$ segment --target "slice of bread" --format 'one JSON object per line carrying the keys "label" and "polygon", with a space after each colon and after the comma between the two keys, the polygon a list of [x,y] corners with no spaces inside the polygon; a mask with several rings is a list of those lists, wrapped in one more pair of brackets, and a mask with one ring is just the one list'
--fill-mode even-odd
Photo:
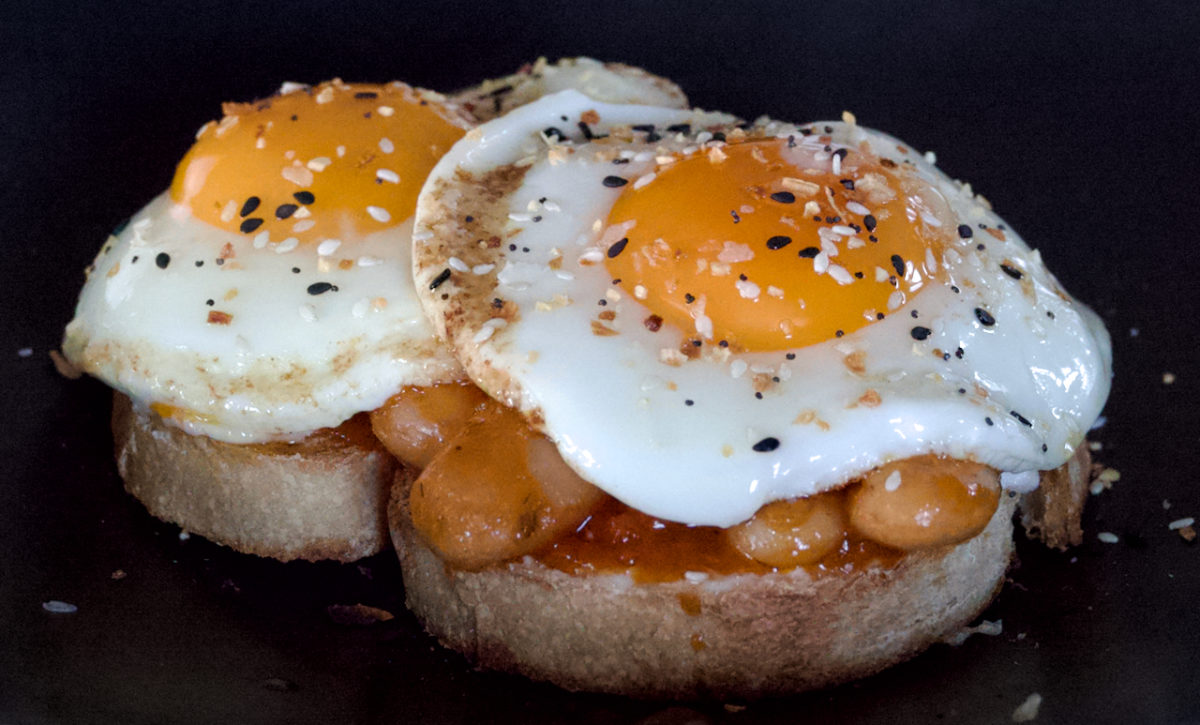
{"label": "slice of bread", "polygon": [[345,436],[322,431],[294,444],[285,443],[236,445],[180,431],[149,410],[136,408],[124,394],[115,393],[112,424],[117,465],[128,491],[142,502],[152,515],[238,551],[283,560],[356,560],[387,548],[386,502],[393,480],[412,476],[369,435]]}
{"label": "slice of bread", "polygon": [[778,574],[725,576],[663,583],[635,583],[626,575],[573,576],[544,566],[531,558],[476,572],[451,570],[420,538],[409,519],[406,502],[410,482],[399,479],[390,508],[391,533],[402,564],[407,602],[430,633],[480,667],[516,673],[574,690],[599,691],[640,697],[699,698],[755,697],[814,689],[868,675],[912,656],[967,624],[988,604],[1001,586],[1013,552],[1012,519],[1017,497],[1007,493],[985,531],[955,547],[907,555],[896,566],[840,575],[812,576],[803,569]]}

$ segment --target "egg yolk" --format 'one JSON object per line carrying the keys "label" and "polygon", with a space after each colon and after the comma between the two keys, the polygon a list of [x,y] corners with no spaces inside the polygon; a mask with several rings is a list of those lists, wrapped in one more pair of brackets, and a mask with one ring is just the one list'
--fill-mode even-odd
{"label": "egg yolk", "polygon": [[819,151],[778,138],[731,143],[721,147],[661,160],[652,177],[627,184],[610,213],[606,267],[617,283],[661,318],[698,337],[720,341],[743,351],[767,351],[801,347],[849,333],[900,309],[924,284],[938,275],[936,259],[945,245],[938,209],[943,203],[933,190],[900,171],[896,163],[855,150]]}
{"label": "egg yolk", "polygon": [[414,214],[418,193],[433,165],[466,131],[449,110],[400,83],[381,85],[351,84],[333,81],[251,103],[225,105],[222,121],[209,123],[197,134],[197,141],[177,168],[169,196],[205,222],[249,236],[259,246],[269,243],[298,244],[359,236],[403,223]]}

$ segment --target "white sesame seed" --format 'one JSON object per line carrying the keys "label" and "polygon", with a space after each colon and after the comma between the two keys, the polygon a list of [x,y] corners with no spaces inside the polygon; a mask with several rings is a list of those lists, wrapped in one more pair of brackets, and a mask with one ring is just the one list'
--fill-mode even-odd
{"label": "white sesame seed", "polygon": [[859,202],[851,200],[846,205],[847,210],[861,216],[865,216],[870,214],[870,210]]}
{"label": "white sesame seed", "polygon": [[732,378],[740,378],[747,370],[749,366],[744,360],[736,359],[730,364],[730,373]]}
{"label": "white sesame seed", "polygon": [[561,208],[556,202],[548,200],[543,205],[543,207],[546,211],[555,212],[561,211]]}
{"label": "white sesame seed", "polygon": [[306,187],[312,185],[314,178],[312,171],[303,166],[285,166],[281,173],[284,179],[299,186]]}
{"label": "white sesame seed", "polygon": [[901,472],[898,470],[893,470],[886,479],[884,485],[885,490],[889,492],[894,492],[901,486]]}
{"label": "white sesame seed", "polygon": [[366,209],[367,213],[375,220],[384,223],[390,221],[391,217],[390,213],[384,208],[376,206],[368,206]]}
{"label": "white sesame seed", "polygon": [[303,219],[311,217],[311,213],[308,207],[304,206],[301,206],[294,212],[293,217],[295,219]]}
{"label": "white sesame seed", "polygon": [[532,220],[533,216],[532,214],[520,212],[508,213],[508,219],[515,222],[527,222]]}
{"label": "white sesame seed", "polygon": [[448,266],[455,271],[464,272],[468,271],[471,267],[462,260],[455,256],[451,256],[448,260]]}
{"label": "white sesame seed", "polygon": [[380,139],[378,145],[381,151],[388,154],[392,153],[395,149],[393,142],[389,138],[385,137]]}
{"label": "white sesame seed", "polygon": [[856,230],[846,225],[839,225],[831,226],[831,231],[836,234],[842,236],[852,236],[856,234]]}
{"label": "white sesame seed", "polygon": [[70,614],[78,611],[78,606],[67,602],[56,600],[50,600],[42,603],[42,607],[45,611],[56,614]]}
{"label": "white sesame seed", "polygon": [[220,220],[225,223],[231,222],[237,211],[237,205],[235,200],[229,200],[222,209],[220,216]]}
{"label": "white sesame seed", "polygon": [[252,244],[255,249],[262,249],[269,243],[269,231],[264,230],[255,235]]}
{"label": "white sesame seed", "polygon": [[684,575],[685,578],[689,583],[696,584],[706,581],[709,577],[708,573],[696,571],[687,571]]}
{"label": "white sesame seed", "polygon": [[653,172],[640,176],[631,187],[634,189],[640,189],[653,181],[656,176],[657,175]]}
{"label": "white sesame seed", "polygon": [[336,154],[339,158],[344,157],[346,152],[346,148],[344,145],[340,145],[335,148]]}
{"label": "white sesame seed", "polygon": [[924,155],[925,161],[930,164],[936,164],[937,160],[936,154],[932,151],[927,151]]}
{"label": "white sesame seed", "polygon": [[857,237],[850,237],[847,241],[847,249],[851,250],[861,248],[866,246],[866,242],[861,239]]}
{"label": "white sesame seed", "polygon": [[22,358],[27,358],[32,356],[33,352],[32,348],[28,347],[20,348],[17,352],[18,356]]}
{"label": "white sesame seed", "polygon": [[365,297],[355,302],[352,308],[352,315],[356,318],[363,318],[367,313],[370,306],[370,299]]}
{"label": "white sesame seed", "polygon": [[289,237],[278,244],[275,248],[275,253],[282,254],[295,250],[299,243],[299,240],[294,237]]}
{"label": "white sesame seed", "polygon": [[830,265],[828,253],[822,251],[816,255],[813,259],[814,272],[817,274],[824,274],[828,269]]}
{"label": "white sesame seed", "polygon": [[920,212],[921,219],[929,226],[937,228],[942,226],[942,221],[932,214],[927,212]]}
{"label": "white sesame seed", "polygon": [[894,311],[904,304],[905,297],[904,293],[898,290],[891,293],[887,301],[888,311]]}
{"label": "white sesame seed", "polygon": [[382,105],[377,108],[377,111],[381,116],[388,117],[392,116],[394,113],[394,108],[386,105]]}
{"label": "white sesame seed", "polygon": [[315,172],[322,172],[332,164],[332,159],[322,156],[311,159],[307,162],[306,167]]}
{"label": "white sesame seed", "polygon": [[1195,517],[1185,517],[1173,521],[1168,524],[1168,529],[1173,531],[1181,529],[1186,527],[1191,526],[1195,523]]}
{"label": "white sesame seed", "polygon": [[471,272],[475,275],[485,275],[495,268],[495,264],[479,264],[471,268]]}
{"label": "white sesame seed", "polygon": [[782,289],[772,285],[769,285],[767,289],[767,293],[769,296],[781,299],[784,297],[784,292]]}
{"label": "white sesame seed", "polygon": [[341,241],[336,239],[328,239],[323,241],[318,245],[317,252],[319,256],[328,256],[333,254],[341,245]]}
{"label": "white sesame seed", "polygon": [[383,262],[382,258],[371,256],[361,256],[356,261],[357,265],[363,267],[375,266]]}
{"label": "white sesame seed", "polygon": [[636,299],[643,300],[647,298],[648,292],[645,286],[639,284],[635,286],[634,291],[634,296]]}
{"label": "white sesame seed", "polygon": [[315,98],[316,102],[319,104],[325,104],[331,102],[333,99],[334,93],[332,87],[326,87],[319,92]]}
{"label": "white sesame seed", "polygon": [[1116,534],[1106,531],[1097,534],[1097,539],[1102,542],[1111,544],[1119,542],[1119,538]]}
{"label": "white sesame seed", "polygon": [[830,264],[827,271],[830,277],[834,279],[839,285],[848,285],[852,283],[854,279],[850,272],[840,265],[834,264]]}
{"label": "white sesame seed", "polygon": [[293,233],[301,233],[307,231],[315,226],[315,220],[309,219],[303,219],[295,223],[292,228]]}
{"label": "white sesame seed", "polygon": [[389,169],[379,168],[376,172],[376,177],[381,180],[391,183],[397,184],[401,181],[399,175],[395,172]]}
{"label": "white sesame seed", "polygon": [[832,173],[837,175],[841,174],[841,154],[833,154],[832,159]]}
{"label": "white sesame seed", "polygon": [[310,304],[303,304],[298,309],[299,316],[307,322],[315,322],[317,318],[315,308]]}

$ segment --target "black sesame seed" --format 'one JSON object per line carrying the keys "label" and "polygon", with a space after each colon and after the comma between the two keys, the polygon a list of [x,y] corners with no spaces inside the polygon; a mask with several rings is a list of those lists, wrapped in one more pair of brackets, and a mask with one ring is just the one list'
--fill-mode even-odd
{"label": "black sesame seed", "polygon": [[962,347],[958,347],[955,352],[956,358],[961,359],[964,357],[965,353],[964,349]]}
{"label": "black sesame seed", "polygon": [[975,308],[974,312],[976,317],[981,324],[985,326],[993,326],[996,322],[993,316],[986,310],[982,308]]}
{"label": "black sesame seed", "polygon": [[318,282],[312,284],[307,287],[308,294],[316,296],[329,291],[338,291],[338,288],[333,284],[326,282]]}
{"label": "black sesame seed", "polygon": [[378,97],[377,92],[363,91],[361,92],[357,92],[354,94],[354,98],[359,99],[373,99]]}
{"label": "black sesame seed", "polygon": [[820,253],[820,249],[816,247],[811,246],[801,249],[797,255],[802,258],[814,258]]}
{"label": "black sesame seed", "polygon": [[1055,319],[1055,315],[1053,311],[1047,311],[1046,316],[1050,319]]}
{"label": "black sesame seed", "polygon": [[865,274],[861,271],[856,271],[853,276],[857,279],[863,279]]}
{"label": "black sesame seed", "polygon": [[747,275],[743,274],[739,274],[739,280],[742,281],[747,281],[748,279]]}
{"label": "black sesame seed", "polygon": [[918,311],[915,309],[910,312],[910,316],[914,319],[917,319],[919,315]]}
{"label": "black sesame seed", "polygon": [[610,258],[614,258],[623,252],[629,241],[627,237],[621,239],[610,246],[607,251],[607,256]]}
{"label": "black sesame seed", "polygon": [[702,345],[702,340],[696,339],[694,339],[690,341],[693,346],[696,347],[701,347]]}
{"label": "black sesame seed", "polygon": [[963,239],[968,239],[973,237],[973,231],[969,225],[964,224],[960,224],[957,229],[959,237]]}
{"label": "black sesame seed", "polygon": [[989,417],[985,417],[985,421],[988,426],[994,426],[994,421]]}
{"label": "black sesame seed", "polygon": [[671,133],[679,133],[688,134],[691,132],[691,128],[690,124],[684,123],[674,124],[667,127],[666,130]]}
{"label": "black sesame seed", "polygon": [[467,223],[473,223],[475,219],[473,215],[468,215],[464,217],[464,222]]}
{"label": "black sesame seed", "polygon": [[197,260],[194,265],[198,268],[203,266],[205,261],[201,260]]}
{"label": "black sesame seed", "polygon": [[631,126],[631,130],[642,132],[646,133],[653,132],[655,128],[654,124],[638,124]]}
{"label": "black sesame seed", "polygon": [[139,256],[138,255],[134,255],[131,260],[131,263],[135,263],[139,260]]}
{"label": "black sesame seed", "polygon": [[223,266],[225,262],[225,258],[217,258],[213,261],[219,266]]}
{"label": "black sesame seed", "polygon": [[166,269],[170,263],[171,259],[169,254],[164,252],[157,254],[155,261],[156,265],[161,269]]}
{"label": "black sesame seed", "polygon": [[964,388],[958,388],[957,392],[960,394],[966,394],[966,389]]}
{"label": "black sesame seed", "polygon": [[906,265],[905,262],[901,256],[897,254],[893,254],[890,258],[892,265],[896,272],[897,276],[904,277]]}
{"label": "black sesame seed", "polygon": [[959,294],[960,290],[957,285],[953,285],[952,284],[951,289],[955,294]]}
{"label": "black sesame seed", "polygon": [[1001,263],[1000,267],[1009,276],[1016,280],[1020,280],[1024,274],[1021,271],[1005,263]]}
{"label": "black sesame seed", "polygon": [[244,203],[240,211],[240,216],[244,218],[257,209],[261,202],[260,198],[256,196],[250,196]]}
{"label": "black sesame seed", "polygon": [[848,153],[848,149],[844,148],[840,148],[833,152],[833,156],[839,156],[843,161],[847,157]]}
{"label": "black sesame seed", "polygon": [[690,399],[685,399],[685,405],[690,407],[694,405],[694,401]]}
{"label": "black sesame seed", "polygon": [[589,141],[593,140],[606,138],[608,134],[595,134],[590,128],[587,123],[580,121],[577,125],[585,139]]}
{"label": "black sesame seed", "polygon": [[980,243],[976,245],[976,249],[979,251],[983,251],[986,249],[986,245],[982,243]]}
{"label": "black sesame seed", "polygon": [[278,206],[275,211],[275,215],[277,219],[286,219],[290,217],[299,209],[299,205],[287,203],[289,204],[283,204]]}
{"label": "black sesame seed", "polygon": [[500,298],[493,298],[492,303],[492,307],[496,309],[501,309],[504,305],[504,301]]}
{"label": "black sesame seed", "polygon": [[784,235],[777,235],[769,238],[766,243],[767,248],[771,250],[777,250],[786,246],[792,242],[792,238]]}
{"label": "black sesame seed", "polygon": [[885,319],[885,313],[880,312],[876,312],[876,320],[881,320]]}
{"label": "black sesame seed", "polygon": [[307,190],[304,190],[293,193],[293,198],[302,205],[312,205],[315,201],[315,197],[313,193]]}
{"label": "black sesame seed", "polygon": [[1016,411],[1014,410],[1010,411],[1010,415],[1027,427],[1032,427],[1032,423],[1026,418]]}
{"label": "black sesame seed", "polygon": [[795,202],[795,197],[793,193],[786,191],[780,191],[771,194],[770,198],[774,201],[785,204],[791,204]]}
{"label": "black sesame seed", "polygon": [[755,398],[760,400],[763,399],[763,395],[760,391],[755,393]]}
{"label": "black sesame seed", "polygon": [[627,184],[629,180],[618,176],[610,175],[605,177],[602,183],[605,187],[612,188],[618,188]]}
{"label": "black sesame seed", "polygon": [[696,299],[695,296],[689,293],[685,293],[684,298],[686,303],[689,304],[693,303]]}
{"label": "black sesame seed", "polygon": [[840,329],[839,329],[835,331],[835,337],[840,338],[844,336],[844,331]]}
{"label": "black sesame seed", "polygon": [[741,221],[740,217],[736,210],[730,210],[731,217],[732,217],[735,224]]}
{"label": "black sesame seed", "polygon": [[720,340],[718,344],[720,348],[728,348],[729,344],[727,340]]}
{"label": "black sesame seed", "polygon": [[448,268],[444,268],[431,282],[429,288],[431,290],[435,290],[450,278],[451,274],[451,270]]}
{"label": "black sesame seed", "polygon": [[262,225],[264,220],[260,218],[248,218],[242,222],[239,228],[242,233],[250,233],[256,230]]}
{"label": "black sesame seed", "polygon": [[301,273],[301,269],[298,267],[292,267],[291,269],[292,273],[297,274]]}
{"label": "black sesame seed", "polygon": [[840,183],[845,189],[850,190],[855,190],[855,185],[853,179],[841,179]]}
{"label": "black sesame seed", "polygon": [[790,352],[785,354],[786,359],[790,360],[794,360],[795,358],[795,353]]}
{"label": "black sesame seed", "polygon": [[776,437],[767,437],[762,439],[753,445],[752,449],[757,452],[770,452],[779,448],[780,442]]}
{"label": "black sesame seed", "polygon": [[561,130],[556,127],[551,126],[543,130],[542,134],[548,138],[553,138],[561,141],[567,137]]}
{"label": "black sesame seed", "polygon": [[911,329],[910,333],[913,338],[914,339],[919,341],[927,339],[932,332],[932,329],[922,326],[916,326]]}
{"label": "black sesame seed", "polygon": [[726,135],[722,132],[715,132],[713,135],[713,140],[724,142],[726,141]]}
{"label": "black sesame seed", "polygon": [[1046,444],[1042,444],[1041,448],[1042,452],[1046,452],[1048,451],[1048,447]]}

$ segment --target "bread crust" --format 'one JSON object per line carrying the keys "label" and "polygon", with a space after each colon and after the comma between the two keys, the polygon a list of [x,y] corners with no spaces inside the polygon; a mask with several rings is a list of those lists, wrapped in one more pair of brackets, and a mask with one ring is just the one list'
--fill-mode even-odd
{"label": "bread crust", "polygon": [[152,515],[241,552],[287,561],[296,559],[352,561],[379,552],[388,546],[386,515],[388,492],[394,480],[411,476],[378,444],[330,439],[295,444],[237,445],[186,433],[168,424],[153,412],[135,407],[125,395],[115,393],[112,420],[117,465],[127,490],[144,504]]}
{"label": "bread crust", "polygon": [[876,568],[845,575],[812,576],[802,569],[780,574],[711,577],[702,582],[635,583],[625,575],[574,576],[548,568],[530,558],[474,573],[449,568],[414,530],[407,509],[408,481],[398,479],[389,508],[390,530],[403,567],[407,604],[433,635],[480,667],[516,673],[574,690],[599,691],[639,697],[694,698],[751,698],[816,689],[868,675],[910,657],[969,623],[998,593],[1013,552],[1012,520],[1017,497],[1007,494],[983,533],[957,546],[911,554],[891,568]]}

